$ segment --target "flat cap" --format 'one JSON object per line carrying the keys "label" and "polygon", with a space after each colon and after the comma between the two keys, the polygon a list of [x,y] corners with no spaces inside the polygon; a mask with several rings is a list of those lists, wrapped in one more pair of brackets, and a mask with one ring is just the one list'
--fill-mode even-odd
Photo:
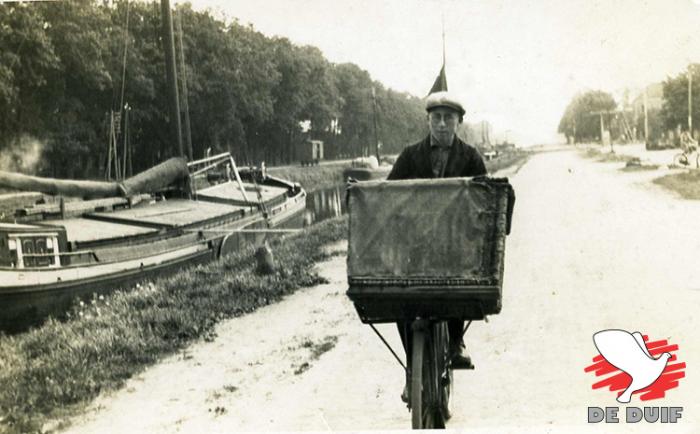
{"label": "flat cap", "polygon": [[441,92],[436,92],[429,95],[426,100],[426,111],[430,112],[432,110],[439,107],[446,107],[454,110],[462,116],[464,116],[466,112],[462,105],[457,98],[453,95],[446,91],[439,91]]}

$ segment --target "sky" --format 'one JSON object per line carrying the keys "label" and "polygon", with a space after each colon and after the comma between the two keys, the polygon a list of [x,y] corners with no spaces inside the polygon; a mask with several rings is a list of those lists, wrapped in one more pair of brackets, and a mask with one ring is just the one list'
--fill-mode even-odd
{"label": "sky", "polygon": [[320,48],[328,60],[335,63],[352,62],[369,72],[372,78],[395,90],[425,97],[442,64],[442,24],[444,16],[448,86],[462,101],[467,111],[466,120],[470,122],[489,121],[497,133],[522,146],[561,141],[556,132],[563,110],[576,94],[588,90],[602,90],[620,97],[627,88],[632,98],[645,86],[682,73],[690,62],[700,62],[700,0],[612,0],[523,0],[519,1],[481,0],[463,1],[451,0],[270,0],[255,2],[248,0],[189,0],[196,10],[210,9],[215,17],[251,25],[267,36],[283,36],[300,45],[312,45]]}

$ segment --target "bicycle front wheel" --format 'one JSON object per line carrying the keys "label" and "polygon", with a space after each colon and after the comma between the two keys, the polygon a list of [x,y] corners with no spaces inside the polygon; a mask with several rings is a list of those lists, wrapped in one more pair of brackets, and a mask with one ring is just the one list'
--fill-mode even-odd
{"label": "bicycle front wheel", "polygon": [[450,356],[449,351],[449,332],[447,322],[443,321],[435,325],[434,330],[434,337],[436,353],[438,356],[437,361],[437,365],[439,376],[439,380],[438,387],[440,416],[443,424],[451,417],[451,396],[453,380],[453,371],[449,363]]}
{"label": "bicycle front wheel", "polygon": [[442,404],[444,395],[449,400],[449,388],[445,389],[440,367],[445,361],[443,355],[444,341],[439,336],[439,329],[441,325],[433,323],[422,327],[415,327],[413,333],[412,367],[411,376],[411,401],[412,423],[413,429],[432,429],[445,427],[445,409]]}

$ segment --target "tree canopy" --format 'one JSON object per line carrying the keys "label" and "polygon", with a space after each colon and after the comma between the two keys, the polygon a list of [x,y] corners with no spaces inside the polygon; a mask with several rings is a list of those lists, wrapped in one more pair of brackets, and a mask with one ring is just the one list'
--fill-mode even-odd
{"label": "tree canopy", "polygon": [[[33,2],[0,4],[0,151],[4,156],[27,154],[29,142],[38,155],[35,167],[23,167],[1,158],[2,169],[21,170],[37,174],[66,177],[102,177],[106,166],[111,111],[118,112],[116,128],[120,147],[124,141],[132,158],[128,168],[135,173],[178,152],[171,139],[162,45],[160,8],[153,2],[76,0],[68,2]],[[355,64],[331,64],[316,47],[298,46],[284,38],[270,38],[236,21],[226,23],[205,11],[194,11],[189,4],[180,4],[174,13],[180,16],[194,158],[200,158],[208,152],[230,151],[242,164],[256,164],[263,160],[271,164],[295,162],[298,145],[307,138],[325,140],[327,157],[367,155],[373,153],[376,139],[383,143],[383,152],[395,153],[428,131],[421,99],[386,88]],[[372,89],[375,88],[378,128],[375,134]],[[127,134],[123,108],[129,106]]]}
{"label": "tree canopy", "polygon": [[567,107],[559,123],[558,132],[565,134],[570,142],[576,143],[584,141],[600,140],[600,117],[596,112],[606,112],[614,110],[617,107],[613,97],[607,92],[597,91],[589,91],[576,95],[571,101]]}
{"label": "tree canopy", "polygon": [[[688,72],[684,71],[676,76],[667,78],[663,83],[663,94],[664,98],[661,110],[661,119],[666,130],[674,130],[680,125],[682,130],[688,130]],[[687,67],[692,75],[692,93],[693,97],[692,110],[692,116],[694,120],[700,121],[700,100],[696,100],[700,95],[700,64],[692,64]],[[698,125],[694,125],[694,129],[697,129]]]}

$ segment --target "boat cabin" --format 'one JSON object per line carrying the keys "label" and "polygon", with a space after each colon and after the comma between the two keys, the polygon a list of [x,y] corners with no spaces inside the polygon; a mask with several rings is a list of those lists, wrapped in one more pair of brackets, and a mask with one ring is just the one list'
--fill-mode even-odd
{"label": "boat cabin", "polygon": [[0,223],[0,266],[20,269],[27,268],[57,268],[62,265],[60,252],[65,250],[67,242],[66,232],[64,228],[58,227],[18,224]]}

